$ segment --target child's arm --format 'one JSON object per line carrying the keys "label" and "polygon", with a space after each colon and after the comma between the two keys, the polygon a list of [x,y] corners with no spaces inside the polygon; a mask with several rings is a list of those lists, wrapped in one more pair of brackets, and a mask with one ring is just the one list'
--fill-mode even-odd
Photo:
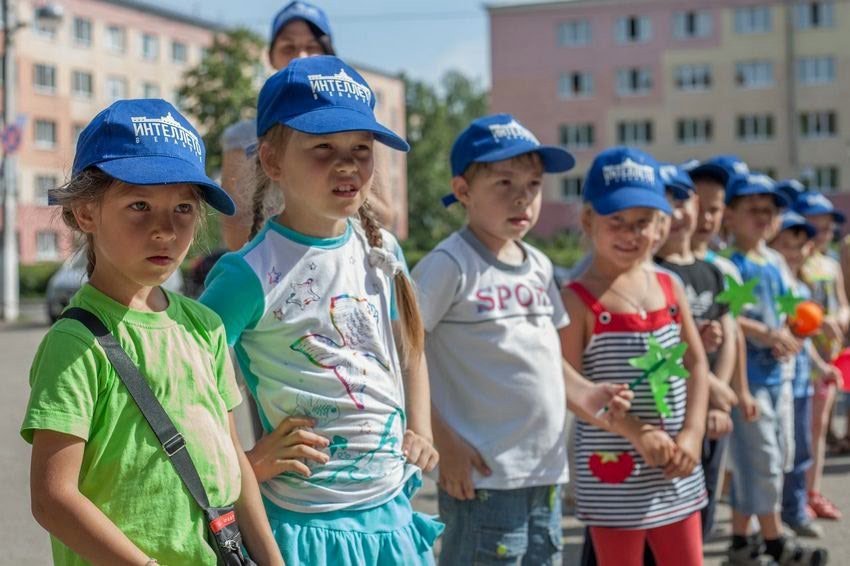
{"label": "child's arm", "polygon": [[738,320],[740,327],[746,337],[772,349],[775,357],[781,361],[785,361],[800,351],[801,346],[799,342],[787,328],[772,329],[765,323],[745,317],[739,317]]}
{"label": "child's arm", "polygon": [[737,349],[736,335],[737,327],[731,315],[725,313],[720,320],[723,337],[715,362],[714,372],[708,371],[709,393],[709,399],[710,407],[718,409],[728,413],[734,405],[738,403],[737,395],[730,385],[735,367],[735,357]]}
{"label": "child's arm", "polygon": [[241,532],[245,545],[250,555],[258,564],[283,566],[284,562],[277,544],[272,534],[269,524],[261,499],[256,477],[240,443],[233,413],[229,411],[228,415],[230,434],[239,462],[241,474],[241,490],[239,499],[234,504]]}
{"label": "child's arm", "polygon": [[736,333],[736,338],[735,342],[736,350],[735,363],[730,384],[738,398],[739,404],[739,408],[746,422],[752,422],[758,418],[759,414],[758,406],[749,389],[746,368],[746,340],[743,332],[739,327]]}
{"label": "child's arm", "polygon": [[36,430],[33,436],[30,480],[32,513],[37,522],[74,552],[93,564],[143,566],[156,557],[149,557],[136,546],[107,516],[79,491],[78,485],[85,444],[84,440],[78,437],[49,430]]}
{"label": "child's arm", "polygon": [[838,387],[842,387],[843,383],[843,377],[839,369],[831,364],[825,361],[814,346],[811,340],[807,340],[805,346],[806,352],[810,357],[813,369],[818,378],[827,382],[831,382],[836,383]]}
{"label": "child's arm", "polygon": [[471,500],[475,498],[475,491],[472,476],[473,468],[483,476],[488,476],[492,473],[480,453],[454,430],[442,417],[432,404],[432,419],[435,435],[435,441],[440,455],[439,482],[440,487],[452,497],[461,500]]}

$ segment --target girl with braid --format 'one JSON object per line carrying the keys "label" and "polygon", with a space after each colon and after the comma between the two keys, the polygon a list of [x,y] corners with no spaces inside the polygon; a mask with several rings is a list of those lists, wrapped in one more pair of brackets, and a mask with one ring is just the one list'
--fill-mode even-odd
{"label": "girl with braid", "polygon": [[[421,474],[436,467],[438,456],[432,442],[428,380],[423,357],[424,331],[399,244],[370,217],[368,201],[373,180],[375,142],[407,152],[409,144],[374,119],[375,93],[355,70],[332,55],[298,59],[268,80],[259,95],[257,133],[260,144],[257,158],[256,235],[240,251],[224,255],[211,272],[201,301],[220,314],[267,433],[250,455],[274,534],[286,562],[292,564],[433,564],[432,546],[443,525],[412,510],[409,498],[421,483]],[[281,214],[264,221],[262,215],[265,192],[280,189],[286,204]]]}

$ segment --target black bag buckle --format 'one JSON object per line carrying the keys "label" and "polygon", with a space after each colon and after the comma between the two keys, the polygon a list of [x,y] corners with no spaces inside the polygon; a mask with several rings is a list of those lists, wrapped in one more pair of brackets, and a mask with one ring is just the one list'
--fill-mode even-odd
{"label": "black bag buckle", "polygon": [[175,454],[181,450],[185,448],[185,441],[183,437],[179,432],[172,437],[166,441],[162,445],[164,450],[169,457],[171,457]]}

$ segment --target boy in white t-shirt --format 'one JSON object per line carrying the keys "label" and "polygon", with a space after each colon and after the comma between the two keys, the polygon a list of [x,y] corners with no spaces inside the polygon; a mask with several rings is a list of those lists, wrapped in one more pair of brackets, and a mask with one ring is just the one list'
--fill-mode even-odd
{"label": "boy in white t-shirt", "polygon": [[601,422],[595,415],[608,405],[606,420],[626,412],[632,394],[621,385],[591,385],[562,360],[558,331],[568,324],[549,258],[521,240],[539,218],[543,174],[570,170],[575,159],[561,148],[540,145],[534,135],[507,113],[477,118],[456,140],[451,155],[453,194],[443,199],[447,205],[458,200],[466,209],[469,224],[443,241],[413,269],[426,334],[426,352],[431,382],[435,443],[441,456],[439,506],[441,519],[446,522],[440,564],[486,563],[506,560],[535,564],[560,564],[561,542],[560,486],[568,480],[565,430],[566,384],[570,387],[570,407],[590,422]]}

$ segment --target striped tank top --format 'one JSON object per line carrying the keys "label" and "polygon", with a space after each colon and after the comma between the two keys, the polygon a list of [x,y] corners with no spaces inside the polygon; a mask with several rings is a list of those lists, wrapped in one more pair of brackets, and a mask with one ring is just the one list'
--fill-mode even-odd
{"label": "striped tank top", "polygon": [[[576,438],[576,469],[573,474],[576,484],[577,518],[588,525],[628,529],[649,529],[678,522],[705,506],[707,499],[702,468],[698,465],[689,477],[666,479],[661,468],[649,468],[630,442],[623,437],[577,419]],[[681,317],[670,274],[656,272],[657,279],[665,294],[666,308],[640,315],[628,313],[610,313],[581,283],[573,282],[569,286],[594,314],[595,322],[592,336],[583,354],[583,376],[594,382],[628,383],[642,375],[642,370],[629,366],[629,360],[647,353],[649,337],[654,336],[661,346],[668,348],[680,343]],[[671,379],[671,386],[666,398],[672,416],[662,417],[658,412],[649,387],[645,381],[636,386],[630,414],[664,430],[674,438],[684,425],[687,394],[686,383],[683,379]]]}

